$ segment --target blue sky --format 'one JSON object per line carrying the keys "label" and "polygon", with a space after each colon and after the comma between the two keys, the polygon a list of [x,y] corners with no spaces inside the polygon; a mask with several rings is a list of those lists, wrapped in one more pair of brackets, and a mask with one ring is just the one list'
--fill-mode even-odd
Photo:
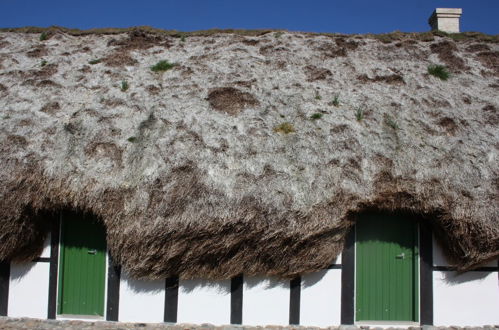
{"label": "blue sky", "polygon": [[127,27],[141,25],[148,25],[158,28],[188,31],[215,28],[262,29],[268,28],[298,31],[354,33],[383,33],[398,30],[408,32],[428,31],[427,19],[435,7],[462,7],[461,31],[478,31],[491,34],[499,34],[499,0],[300,0],[253,0],[249,1],[227,0],[89,0],[84,1],[74,0],[0,0],[0,27],[41,26],[56,25],[84,29],[102,27]]}

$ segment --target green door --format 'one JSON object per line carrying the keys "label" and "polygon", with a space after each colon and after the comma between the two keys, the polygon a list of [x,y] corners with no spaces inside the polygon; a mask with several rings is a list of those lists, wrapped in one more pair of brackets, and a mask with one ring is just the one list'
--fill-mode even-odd
{"label": "green door", "polygon": [[417,246],[418,239],[417,224],[409,219],[399,216],[375,214],[370,214],[359,217],[356,227],[356,321],[418,321],[418,251]]}
{"label": "green door", "polygon": [[62,221],[59,284],[59,295],[58,314],[69,315],[104,316],[104,294],[105,282],[106,248],[105,231],[102,225],[92,217],[74,213],[64,213]]}

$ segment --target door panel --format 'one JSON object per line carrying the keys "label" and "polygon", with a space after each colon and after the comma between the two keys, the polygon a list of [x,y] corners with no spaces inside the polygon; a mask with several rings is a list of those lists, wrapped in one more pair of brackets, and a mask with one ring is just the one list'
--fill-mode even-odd
{"label": "door panel", "polygon": [[412,221],[401,216],[371,214],[359,217],[356,226],[356,321],[418,321],[417,297],[418,287],[417,283],[418,275],[417,224]]}
{"label": "door panel", "polygon": [[59,283],[59,303],[58,314],[104,316],[104,296],[106,252],[105,229],[92,217],[74,213],[67,213],[63,215],[62,224]]}

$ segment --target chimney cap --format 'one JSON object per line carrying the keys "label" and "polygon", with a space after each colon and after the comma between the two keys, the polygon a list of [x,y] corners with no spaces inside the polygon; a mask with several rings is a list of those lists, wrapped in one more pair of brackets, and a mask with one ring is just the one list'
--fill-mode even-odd
{"label": "chimney cap", "polygon": [[436,8],[434,11],[434,13],[439,14],[454,14],[461,15],[462,13],[462,8]]}
{"label": "chimney cap", "polygon": [[428,20],[429,25],[431,26],[432,30],[438,30],[449,33],[460,33],[460,18],[462,14],[462,8],[436,8]]}

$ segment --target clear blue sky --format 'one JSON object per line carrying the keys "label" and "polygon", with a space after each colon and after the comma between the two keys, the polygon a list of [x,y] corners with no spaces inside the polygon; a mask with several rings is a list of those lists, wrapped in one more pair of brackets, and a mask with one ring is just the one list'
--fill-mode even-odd
{"label": "clear blue sky", "polygon": [[0,27],[43,26],[57,25],[67,27],[84,29],[102,27],[126,27],[142,25],[149,25],[157,28],[187,31],[216,28],[253,29],[285,29],[295,31],[356,33],[382,33],[397,30],[408,32],[428,31],[427,19],[435,7],[462,7],[461,31],[478,31],[490,34],[499,34],[499,0],[264,0],[136,0],[132,1],[128,0],[0,0]]}

